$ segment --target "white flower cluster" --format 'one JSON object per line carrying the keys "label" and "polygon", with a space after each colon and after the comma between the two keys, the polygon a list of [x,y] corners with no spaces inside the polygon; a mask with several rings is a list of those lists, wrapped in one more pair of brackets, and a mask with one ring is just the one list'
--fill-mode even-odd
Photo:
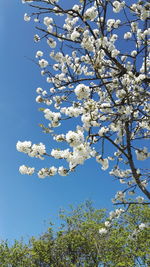
{"label": "white flower cluster", "polygon": [[66,135],[66,140],[69,144],[70,146],[75,147],[83,143],[84,141],[84,136],[82,131],[78,130],[77,132],[71,131],[69,131]]}
{"label": "white flower cluster", "polygon": [[105,126],[103,126],[103,128],[102,126],[98,132],[99,136],[104,136],[104,134],[106,134],[109,130],[109,128]]}
{"label": "white flower cluster", "polygon": [[92,8],[88,8],[84,14],[84,18],[85,20],[89,20],[94,21],[98,14],[98,13],[95,7],[90,7]]}
{"label": "white flower cluster", "polygon": [[78,17],[73,17],[75,18],[69,17],[68,16],[65,20],[65,22],[63,26],[64,29],[68,30],[68,32],[74,31],[74,28],[73,28],[76,23],[77,23],[78,19]]}
{"label": "white flower cluster", "polygon": [[28,167],[24,165],[23,165],[19,167],[19,172],[22,174],[32,175],[34,173],[35,169],[36,168],[31,167],[33,168],[29,167]]}
{"label": "white flower cluster", "polygon": [[101,156],[101,155],[97,156],[96,157],[96,161],[102,165],[102,170],[104,170],[108,169],[109,165],[109,162],[107,158],[103,159]]}
{"label": "white flower cluster", "polygon": [[107,233],[108,232],[106,228],[100,228],[99,230],[99,234],[102,235]]}
{"label": "white flower cluster", "polygon": [[143,4],[142,0],[141,3],[139,0],[137,4],[135,3],[131,5],[131,9],[139,16],[142,21],[143,21],[150,17],[150,15],[149,6],[145,6],[141,4]]}
{"label": "white flower cluster", "polygon": [[148,225],[144,223],[142,223],[137,227],[141,230],[143,230],[148,227]]}
{"label": "white flower cluster", "polygon": [[125,5],[125,1],[120,1],[122,2],[118,1],[114,1],[113,4],[113,8],[114,6],[113,10],[115,13],[119,13],[121,10]]}
{"label": "white flower cluster", "polygon": [[80,37],[80,34],[75,28],[73,32],[72,32],[70,37],[72,41],[74,41]]}
{"label": "white flower cluster", "polygon": [[36,157],[42,159],[44,158],[42,156],[46,154],[46,149],[44,144],[43,143],[35,144],[32,145],[31,141],[23,141],[25,142],[18,141],[16,145],[17,150],[20,152],[22,152],[28,154],[28,156],[32,157]]}
{"label": "white flower cluster", "polygon": [[116,19],[108,19],[107,22],[107,31],[111,31],[114,27],[115,29],[118,28],[121,22],[119,19],[115,20]]}
{"label": "white flower cluster", "polygon": [[57,171],[57,167],[56,169],[53,165],[52,167],[48,168],[50,169],[46,168],[41,168],[43,169],[39,170],[38,175],[39,178],[45,178],[47,176],[52,176],[56,175]]}
{"label": "white flower cluster", "polygon": [[43,179],[50,176],[55,176],[57,173],[61,176],[66,176],[68,174],[68,170],[66,169],[62,166],[61,166],[58,168],[57,168],[53,166],[49,168],[43,168],[38,171],[38,177],[42,179]]}
{"label": "white flower cluster", "polygon": [[118,218],[122,215],[121,214],[125,212],[125,210],[120,208],[118,209],[117,209],[113,211],[112,210],[109,214],[109,219],[112,220],[116,218]]}
{"label": "white flower cluster", "polygon": [[61,108],[61,113],[63,113],[67,116],[72,117],[78,117],[81,113],[82,115],[82,108],[80,107],[76,108],[76,107],[71,106],[69,107],[65,107]]}
{"label": "white flower cluster", "polygon": [[89,143],[84,141],[83,131],[77,130],[76,132],[70,131],[65,135],[67,136],[63,136],[63,139],[73,148],[73,152],[68,149],[62,150],[56,149],[52,149],[51,153],[51,157],[52,156],[57,159],[66,159],[66,160],[69,164],[70,171],[71,170],[75,167],[80,164],[83,164],[85,160],[89,159],[94,154],[94,150],[91,149]]}
{"label": "white flower cluster", "polygon": [[61,116],[60,112],[53,112],[49,109],[45,109],[44,112],[44,117],[52,122],[51,123],[49,126],[52,127],[58,127],[60,118],[61,118]]}
{"label": "white flower cluster", "polygon": [[149,156],[150,158],[150,153],[148,152],[147,147],[142,148],[144,149],[139,149],[135,151],[137,158],[137,160],[144,160],[148,158]]}
{"label": "white flower cluster", "polygon": [[113,169],[108,173],[111,175],[116,177],[125,178],[129,178],[131,175],[132,174],[131,169],[129,169],[123,170],[118,167],[117,167]]}
{"label": "white flower cluster", "polygon": [[51,154],[51,156],[55,158],[56,159],[64,159],[62,158],[67,159],[70,155],[69,149],[62,150],[56,149],[52,149]]}
{"label": "white flower cluster", "polygon": [[77,97],[79,100],[83,99],[87,99],[89,97],[90,93],[90,88],[87,86],[83,84],[79,84],[75,89],[74,91],[77,96]]}
{"label": "white flower cluster", "polygon": [[125,194],[126,196],[125,192],[119,191],[118,191],[115,196],[115,201],[118,201],[125,202]]}
{"label": "white flower cluster", "polygon": [[111,220],[108,220],[104,222],[104,224],[105,228],[101,228],[99,229],[99,233],[100,235],[105,234],[107,234],[109,229],[110,228],[112,224],[111,225]]}
{"label": "white flower cluster", "polygon": [[109,214],[109,216],[108,220],[105,221],[104,224],[105,227],[99,229],[99,233],[100,235],[107,234],[109,232],[109,228],[112,226],[112,222],[116,219],[118,219],[121,215],[121,214],[125,212],[125,210],[120,208],[121,209],[117,209],[113,211],[112,210]]}
{"label": "white flower cluster", "polygon": [[69,167],[71,170],[75,167],[80,164],[82,164],[86,161],[85,160],[91,157],[92,150],[91,149],[89,143],[85,143],[87,142],[84,143],[77,146],[73,147],[73,151],[69,158],[67,160],[69,163]]}

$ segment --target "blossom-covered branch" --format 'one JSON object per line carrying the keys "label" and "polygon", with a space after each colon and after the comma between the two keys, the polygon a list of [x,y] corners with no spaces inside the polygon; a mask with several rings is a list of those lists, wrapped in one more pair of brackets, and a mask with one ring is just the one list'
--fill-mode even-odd
{"label": "blossom-covered branch", "polygon": [[[81,0],[71,7],[70,1],[66,9],[63,1],[53,0],[22,0],[23,3],[28,3],[31,8],[31,15],[24,14],[25,21],[34,20],[38,32],[34,37],[34,42],[46,41],[48,54],[38,51],[35,56],[41,70],[41,74],[45,79],[50,89],[46,90],[39,87],[36,91],[38,95],[36,101],[47,106],[41,109],[45,118],[49,121],[48,126],[41,125],[45,132],[50,133],[55,141],[65,143],[67,148],[52,149],[51,154],[47,155],[45,146],[41,143],[33,146],[30,141],[18,142],[17,149],[33,157],[43,158],[48,155],[56,159],[65,159],[69,166],[43,168],[38,171],[38,177],[43,178],[57,174],[66,175],[75,170],[78,165],[83,164],[86,160],[94,157],[104,171],[110,168],[109,174],[117,178],[124,187],[122,191],[117,192],[113,202],[126,203],[126,193],[133,195],[138,188],[146,198],[150,200],[149,179],[149,173],[142,170],[142,163],[150,157],[147,146],[150,135],[150,94],[149,90],[150,76],[149,38],[150,32],[150,6],[149,1],[135,1],[130,7],[128,1],[98,0]],[[76,119],[76,127],[66,132],[58,132],[66,121]],[[33,174],[35,169],[23,165],[19,168],[21,173]],[[112,147],[109,151],[105,148],[108,144]]]}

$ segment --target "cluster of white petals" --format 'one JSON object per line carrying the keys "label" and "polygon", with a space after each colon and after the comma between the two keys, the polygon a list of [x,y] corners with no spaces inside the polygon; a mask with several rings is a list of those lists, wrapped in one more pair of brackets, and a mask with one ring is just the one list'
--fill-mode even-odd
{"label": "cluster of white petals", "polygon": [[147,147],[142,148],[144,149],[139,149],[135,151],[136,155],[138,160],[144,160],[148,158],[149,156],[150,158],[150,153],[148,151]]}
{"label": "cluster of white petals", "polygon": [[55,158],[56,159],[64,159],[62,158],[67,159],[68,158],[70,154],[69,149],[62,150],[58,149],[52,149],[51,154],[51,156]]}
{"label": "cluster of white petals", "polygon": [[125,212],[125,210],[120,208],[118,209],[117,209],[113,211],[112,210],[109,214],[109,219],[112,220],[121,216],[121,214]]}
{"label": "cluster of white petals", "polygon": [[111,228],[112,224],[112,222],[116,219],[118,219],[121,215],[121,214],[125,212],[125,210],[120,208],[109,212],[109,216],[108,218],[104,223],[104,227],[99,229],[99,234],[101,235],[109,233],[109,229]]}
{"label": "cluster of white petals", "polygon": [[57,171],[57,168],[56,168],[53,166],[49,168],[42,168],[42,169],[38,171],[38,177],[43,179],[48,176],[52,176],[56,175]]}
{"label": "cluster of white petals", "polygon": [[91,157],[91,152],[92,152],[90,147],[88,143],[86,143],[78,145],[73,148],[73,151],[70,156],[67,160],[69,163],[69,167],[71,170],[77,166],[77,165],[82,164],[83,164],[85,160]]}
{"label": "cluster of white petals", "polygon": [[96,157],[96,161],[102,165],[101,169],[104,170],[108,169],[109,165],[109,162],[107,158],[102,159],[104,158],[101,157],[101,155],[97,156]]}
{"label": "cluster of white petals", "polygon": [[74,41],[78,38],[80,37],[80,33],[75,29],[71,34],[71,40]]}
{"label": "cluster of white petals", "polygon": [[97,9],[93,6],[93,7],[87,9],[84,15],[84,19],[87,20],[91,20],[92,21],[97,17],[98,13]]}
{"label": "cluster of white petals", "polygon": [[114,6],[113,10],[115,13],[119,13],[121,10],[125,5],[125,1],[114,1],[113,4],[113,8]]}
{"label": "cluster of white petals", "polygon": [[66,169],[62,166],[61,166],[58,168],[57,168],[53,166],[49,168],[43,168],[38,171],[38,177],[42,179],[43,179],[50,176],[51,178],[51,176],[55,176],[57,173],[61,176],[66,176],[68,174],[68,170]]}
{"label": "cluster of white petals", "polygon": [[74,91],[77,96],[77,98],[81,100],[82,99],[87,99],[89,97],[90,93],[90,88],[87,86],[83,84],[79,84],[75,89]]}
{"label": "cluster of white petals", "polygon": [[100,227],[99,232],[100,235],[105,234],[107,233],[107,229],[105,228],[101,228]]}
{"label": "cluster of white petals", "polygon": [[78,130],[77,132],[71,131],[69,131],[66,135],[66,141],[71,145],[69,146],[75,147],[83,143],[84,141],[84,136],[82,131]]}
{"label": "cluster of white petals", "polygon": [[140,230],[144,230],[146,228],[146,224],[144,223],[142,223],[138,226]]}
{"label": "cluster of white petals", "polygon": [[51,125],[54,127],[57,127],[61,116],[60,112],[53,112],[49,109],[45,109],[44,112],[44,116],[46,119],[51,121]]}
{"label": "cluster of white petals", "polygon": [[28,167],[24,165],[23,165],[19,167],[19,172],[22,174],[32,175],[34,173],[35,169],[36,168],[31,167],[33,168],[29,167]]}
{"label": "cluster of white petals", "polygon": [[44,158],[42,156],[46,154],[46,149],[44,144],[43,143],[35,144],[32,145],[31,141],[22,141],[24,142],[18,141],[16,145],[17,150],[20,152],[22,152],[28,154],[28,156],[32,157],[36,157],[42,159]]}

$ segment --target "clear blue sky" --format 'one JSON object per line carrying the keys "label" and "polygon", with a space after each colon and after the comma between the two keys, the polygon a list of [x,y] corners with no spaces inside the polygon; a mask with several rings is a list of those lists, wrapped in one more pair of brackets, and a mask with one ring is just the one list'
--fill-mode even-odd
{"label": "clear blue sky", "polygon": [[101,171],[100,166],[93,161],[88,161],[85,165],[80,167],[76,172],[69,176],[65,177],[56,176],[52,178],[46,178],[45,180],[39,179],[35,176],[31,176],[21,175],[18,171],[19,166],[23,164],[41,166],[45,165],[43,161],[41,162],[36,159],[33,160],[25,155],[16,151],[16,141],[30,140],[34,143],[42,142],[47,144],[51,149],[52,145],[50,137],[43,134],[38,126],[42,119],[42,114],[38,111],[39,105],[35,102],[36,92],[36,88],[45,84],[40,76],[39,69],[30,61],[25,57],[34,58],[36,51],[40,49],[33,41],[33,35],[36,33],[32,23],[25,23],[23,19],[24,12],[27,12],[27,6],[22,4],[20,0],[0,0],[0,34],[1,38],[0,45],[0,76],[1,86],[0,109],[0,123],[1,127],[0,136],[1,143],[0,164],[0,239],[8,239],[11,241],[14,239],[27,238],[41,233],[45,230],[47,225],[44,221],[57,221],[57,215],[60,208],[68,208],[69,204],[77,205],[88,199],[94,200],[96,208],[111,207],[110,199],[112,198],[117,187],[117,183],[105,172]]}

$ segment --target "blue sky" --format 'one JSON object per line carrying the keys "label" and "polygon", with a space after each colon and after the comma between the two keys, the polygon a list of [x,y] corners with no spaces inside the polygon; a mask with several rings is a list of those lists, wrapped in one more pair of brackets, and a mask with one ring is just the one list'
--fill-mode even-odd
{"label": "blue sky", "polygon": [[0,165],[0,239],[7,239],[11,241],[23,237],[27,239],[33,235],[37,235],[41,233],[46,229],[49,220],[53,222],[58,222],[58,212],[60,208],[68,208],[69,204],[77,205],[88,199],[92,199],[97,208],[111,208],[111,204],[110,200],[113,196],[118,186],[116,182],[105,172],[101,171],[100,166],[93,161],[89,161],[83,166],[79,167],[77,171],[66,177],[57,176],[43,180],[33,176],[21,175],[18,171],[19,166],[23,164],[40,166],[44,166],[44,162],[37,162],[37,159],[32,159],[23,154],[16,151],[16,141],[30,140],[34,143],[43,142],[51,149],[53,144],[49,136],[43,134],[38,126],[42,119],[42,115],[38,110],[39,106],[35,101],[36,93],[35,91],[37,87],[44,85],[44,83],[37,67],[28,58],[34,58],[36,51],[39,49],[33,41],[33,35],[36,33],[32,23],[24,23],[23,16],[27,9],[26,5],[22,5],[21,0],[0,0],[0,34],[1,38],[0,47],[0,72],[1,76],[0,121],[1,128],[0,135],[1,142]]}
{"label": "blue sky", "polygon": [[58,218],[57,215],[60,208],[68,208],[69,204],[76,205],[88,199],[92,199],[97,207],[110,207],[110,198],[113,197],[113,190],[115,193],[116,184],[106,173],[101,171],[100,167],[92,161],[88,161],[85,165],[80,167],[76,172],[69,176],[65,177],[61,177],[57,176],[43,180],[38,179],[36,176],[28,176],[19,174],[18,169],[20,165],[25,164],[31,165],[32,160],[25,155],[16,151],[16,141],[31,140],[35,143],[40,141],[44,143],[51,144],[50,138],[42,133],[38,125],[42,117],[38,109],[39,105],[35,103],[36,89],[43,82],[38,69],[31,61],[26,58],[34,58],[37,47],[33,40],[33,36],[35,32],[33,25],[30,23],[25,23],[23,17],[27,7],[19,1],[0,0],[0,34],[1,38],[0,47],[0,70],[1,76],[0,121],[1,129],[0,134],[1,142],[0,165],[0,239],[8,239],[11,241],[23,237],[26,239],[31,236],[39,234],[46,229],[48,220],[56,222]]}

